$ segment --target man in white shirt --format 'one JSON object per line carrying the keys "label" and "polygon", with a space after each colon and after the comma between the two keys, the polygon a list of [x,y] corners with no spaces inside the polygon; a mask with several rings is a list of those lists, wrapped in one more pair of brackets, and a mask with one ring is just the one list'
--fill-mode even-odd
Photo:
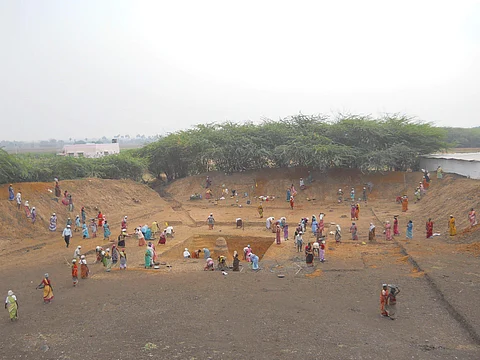
{"label": "man in white shirt", "polygon": [[79,245],[74,252],[74,254],[73,258],[79,260],[81,257],[81,246]]}
{"label": "man in white shirt", "polygon": [[185,248],[184,252],[183,253],[183,257],[186,259],[191,257],[191,255],[189,251],[188,252],[188,248]]}
{"label": "man in white shirt", "polygon": [[65,243],[67,248],[69,247],[70,239],[72,236],[71,225],[67,225],[65,229],[63,231],[62,235],[64,238]]}

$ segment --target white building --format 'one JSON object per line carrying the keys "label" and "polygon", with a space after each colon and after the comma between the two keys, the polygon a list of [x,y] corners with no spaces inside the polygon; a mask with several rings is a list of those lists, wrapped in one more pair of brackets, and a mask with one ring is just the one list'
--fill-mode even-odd
{"label": "white building", "polygon": [[454,153],[452,154],[435,154],[425,155],[420,158],[420,164],[421,168],[426,169],[432,173],[439,167],[440,165],[445,173],[453,173],[475,179],[480,179],[480,153]]}
{"label": "white building", "polygon": [[96,158],[114,154],[119,154],[120,150],[118,143],[110,143],[106,144],[85,144],[65,145],[61,153],[57,154],[64,156],[81,157]]}

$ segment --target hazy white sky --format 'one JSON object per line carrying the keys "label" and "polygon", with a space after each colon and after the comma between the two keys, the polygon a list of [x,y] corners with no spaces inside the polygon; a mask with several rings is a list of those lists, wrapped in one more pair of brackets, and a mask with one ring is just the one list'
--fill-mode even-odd
{"label": "hazy white sky", "polygon": [[444,126],[480,126],[480,1],[457,0],[349,1],[313,1],[249,0],[238,1],[104,0],[0,0],[0,130],[0,140],[59,139],[110,136],[117,134],[154,134],[187,128],[194,124],[210,122],[258,120],[262,117],[277,118],[299,113],[334,113],[376,114],[401,112]]}

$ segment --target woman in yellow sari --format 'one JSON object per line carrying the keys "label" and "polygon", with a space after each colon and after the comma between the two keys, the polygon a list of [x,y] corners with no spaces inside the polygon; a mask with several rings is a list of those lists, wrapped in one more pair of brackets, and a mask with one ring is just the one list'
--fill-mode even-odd
{"label": "woman in yellow sari", "polygon": [[12,290],[8,290],[8,295],[5,302],[5,309],[9,310],[10,320],[13,321],[18,319],[18,304],[17,299]]}
{"label": "woman in yellow sari", "polygon": [[449,227],[449,232],[450,236],[455,236],[457,232],[455,223],[455,219],[452,214],[451,216],[450,214]]}
{"label": "woman in yellow sari", "polygon": [[53,299],[54,295],[53,292],[53,288],[50,281],[48,273],[46,273],[44,278],[40,284],[38,285],[36,289],[43,289],[43,296],[44,302],[45,304],[50,303]]}

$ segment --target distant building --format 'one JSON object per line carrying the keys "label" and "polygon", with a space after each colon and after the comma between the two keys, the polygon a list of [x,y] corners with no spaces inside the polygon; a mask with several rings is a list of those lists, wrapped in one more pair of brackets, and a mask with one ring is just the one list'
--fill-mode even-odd
{"label": "distant building", "polygon": [[115,138],[112,143],[104,144],[83,144],[65,145],[61,153],[57,154],[63,156],[79,157],[96,158],[114,154],[120,154],[120,149],[119,145]]}
{"label": "distant building", "polygon": [[433,154],[421,156],[420,163],[421,168],[426,169],[432,173],[430,174],[434,177],[433,173],[440,165],[445,173],[453,173],[475,179],[480,179],[480,153],[454,153],[452,154]]}

